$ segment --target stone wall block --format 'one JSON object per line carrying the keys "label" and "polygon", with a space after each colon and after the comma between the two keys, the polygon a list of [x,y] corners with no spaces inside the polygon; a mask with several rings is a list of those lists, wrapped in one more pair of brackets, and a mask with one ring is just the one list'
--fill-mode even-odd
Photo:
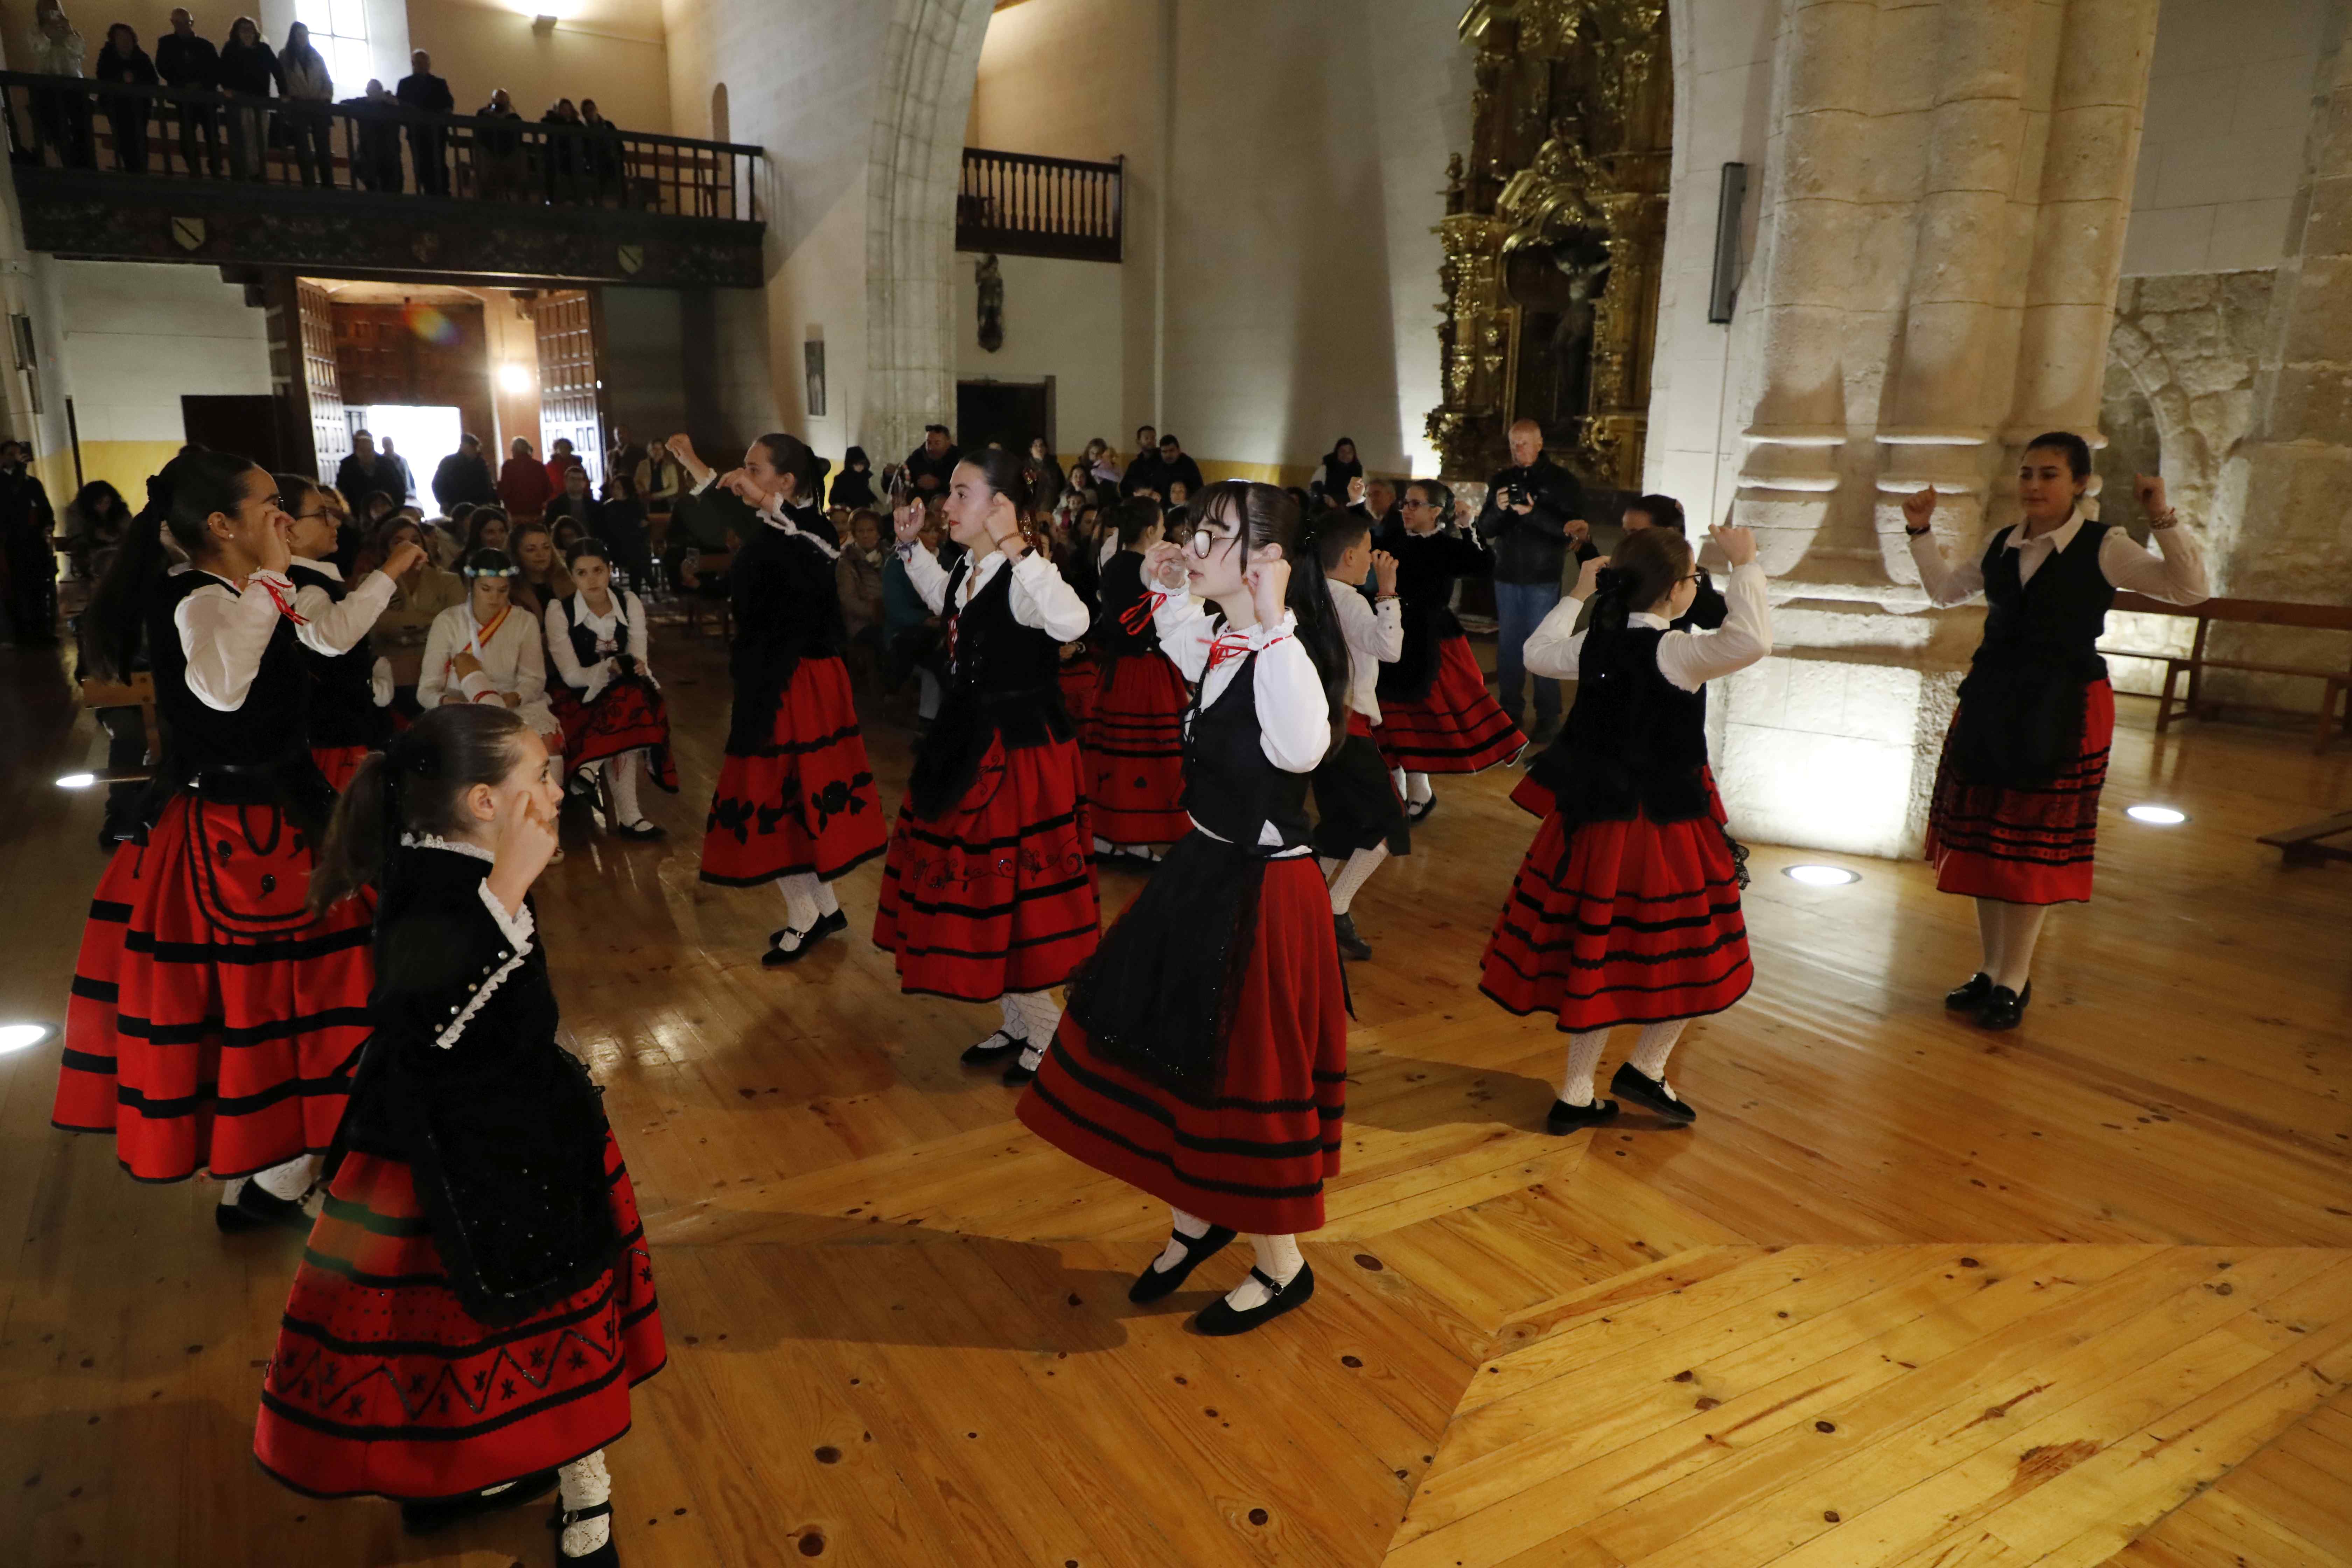
{"label": "stone wall block", "polygon": [[1830,196],[1848,202],[1857,199],[1857,180],[1877,122],[1873,117],[1856,112],[1823,110],[1790,118],[1782,149],[1781,190],[1785,200]]}
{"label": "stone wall block", "polygon": [[[2332,175],[2352,169],[2352,88],[2341,88],[2323,95],[2315,103],[2309,144],[2309,166],[2319,174]],[[2342,57],[2352,57],[2352,48],[2341,51]]]}
{"label": "stone wall block", "polygon": [[2352,255],[2352,175],[2337,174],[2312,180],[2305,190],[2306,207],[2301,235],[2301,253],[2304,257]]}
{"label": "stone wall block", "polygon": [[1822,107],[1853,107],[1870,104],[1874,49],[1874,5],[1834,0],[1831,3],[1800,5],[1790,16],[1790,34],[1781,46],[1789,63],[1784,100],[1792,115]]}
{"label": "stone wall block", "polygon": [[2095,429],[2104,365],[2103,345],[2112,313],[2106,305],[2055,303],[2028,306],[2021,331],[2017,405],[2011,423],[2016,427]]}
{"label": "stone wall block", "polygon": [[1926,185],[1927,192],[1976,191],[1993,193],[2005,198],[2013,193],[2029,129],[2026,117],[2012,99],[1978,99],[1941,105],[1928,119],[1931,129]]}
{"label": "stone wall block", "polygon": [[2316,257],[2305,258],[2292,307],[2294,314],[2281,356],[2287,362],[2352,361],[2352,257]]}
{"label": "stone wall block", "polygon": [[1939,303],[1921,301],[1910,310],[1902,344],[1899,371],[1888,423],[1906,430],[1944,431],[1960,427],[1987,427],[1997,421],[1998,412],[1986,406],[1990,337],[1984,308],[1971,301]]}
{"label": "stone wall block", "polygon": [[2221,286],[2218,275],[2206,273],[2146,277],[2136,281],[2136,305],[2117,307],[2136,314],[2163,313],[2208,309],[2220,304]]}
{"label": "stone wall block", "polygon": [[2128,205],[2133,179],[2133,157],[2139,141],[2139,113],[2136,106],[2097,104],[2057,111],[2051,118],[2048,153],[2037,189],[2043,202],[2112,199]]}
{"label": "stone wall block", "polygon": [[1772,265],[1772,287],[1775,302],[1840,309],[1852,303],[1852,292],[1878,216],[1851,202],[1827,199],[1789,203]]}
{"label": "stone wall block", "polygon": [[2310,438],[2352,441],[2352,366],[2324,362],[2280,365],[2273,381],[2268,422],[2272,426],[2305,432]]}
{"label": "stone wall block", "polygon": [[2242,387],[2251,389],[2253,369],[2250,356],[2241,353],[2224,353],[2172,361],[2177,384],[2192,398],[2228,393]]}
{"label": "stone wall block", "polygon": [[2065,303],[2094,304],[2106,310],[2129,213],[2125,203],[2108,199],[2045,203],[2037,213],[2032,269],[2025,297],[2036,304]]}
{"label": "stone wall block", "polygon": [[2243,389],[2217,392],[2190,397],[2189,411],[2191,423],[2210,445],[2224,452],[2234,447],[2251,427],[2254,395],[2250,386]]}
{"label": "stone wall block", "polygon": [[2158,22],[2158,0],[2064,0],[2062,29],[2054,57],[2058,70],[2053,91],[2053,107],[2060,110],[2085,105],[2127,105],[2136,118],[2144,97]]}
{"label": "stone wall block", "polygon": [[1919,211],[1917,253],[1911,289],[1912,301],[1941,304],[1963,301],[1985,304],[2003,303],[1995,287],[2013,239],[2009,201],[1995,192],[1957,191],[1937,195],[1923,204]]}
{"label": "stone wall block", "polygon": [[1942,24],[1937,37],[1938,111],[1965,100],[2005,100],[2014,104],[2028,98],[2032,72],[2032,15],[2038,0],[1960,0],[1941,5]]}

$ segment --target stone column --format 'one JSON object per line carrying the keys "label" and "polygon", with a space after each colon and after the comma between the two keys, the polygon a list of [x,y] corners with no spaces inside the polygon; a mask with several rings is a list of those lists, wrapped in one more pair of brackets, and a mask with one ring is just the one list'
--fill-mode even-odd
{"label": "stone column", "polygon": [[[2234,596],[2341,605],[2352,601],[2352,46],[2347,5],[2336,0],[2317,77],[2305,177],[2273,289],[2268,334],[2256,383],[2253,429],[2244,451],[2249,462],[2243,522],[2221,564],[2224,591]],[[2342,635],[2266,627],[2254,637],[2217,626],[2212,642],[2216,654],[2274,662],[2341,667]],[[2240,677],[2240,688],[2221,678],[2217,689],[2280,707],[2308,710],[2314,698],[2310,680]]]}
{"label": "stone column", "polygon": [[2002,522],[2017,445],[2042,428],[2071,428],[2094,437],[2158,0],[1784,0],[1772,164],[1767,170],[1759,271],[1748,286],[1762,329],[1736,517],[1765,532],[1765,563],[1775,577],[1775,657],[1732,681],[1718,709],[1720,784],[1738,830],[1764,840],[1886,857],[1916,853],[1954,689],[1978,637],[1980,610],[1933,611],[1925,603],[1900,531],[1900,497],[1931,481],[1942,495],[1937,533],[1948,552],[1980,550],[1983,524]]}

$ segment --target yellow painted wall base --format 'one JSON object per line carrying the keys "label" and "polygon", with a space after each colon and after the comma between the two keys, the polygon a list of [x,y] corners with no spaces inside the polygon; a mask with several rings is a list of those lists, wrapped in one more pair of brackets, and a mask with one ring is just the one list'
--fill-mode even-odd
{"label": "yellow painted wall base", "polygon": [[[134,512],[145,503],[147,479],[174,458],[184,443],[177,441],[85,441],[80,444],[83,479],[88,483],[103,479],[113,485]],[[36,469],[59,511],[76,492],[73,453],[68,449],[43,455]]]}

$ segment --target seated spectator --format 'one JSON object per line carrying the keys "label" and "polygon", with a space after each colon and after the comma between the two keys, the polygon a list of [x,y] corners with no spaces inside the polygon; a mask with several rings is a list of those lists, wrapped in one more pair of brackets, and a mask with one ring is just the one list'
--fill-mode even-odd
{"label": "seated spectator", "polygon": [[392,494],[380,489],[364,492],[360,498],[354,515],[362,531],[372,533],[401,510]]}
{"label": "seated spectator", "polygon": [[878,656],[882,652],[883,572],[882,523],[877,512],[862,508],[848,514],[846,534],[849,542],[835,562],[836,582],[845,624],[851,642],[865,644]]}
{"label": "seated spectator", "polygon": [[[586,469],[575,460],[571,467],[562,470],[562,492],[548,504],[543,516],[551,524],[562,518],[575,519],[592,536],[600,537],[604,520],[604,503],[593,498]],[[569,443],[558,442],[559,452],[567,447]]]}
{"label": "seated spectator", "polygon": [[[420,647],[434,619],[446,609],[465,600],[464,583],[453,573],[421,560],[406,575],[397,581],[390,605],[377,621],[372,634],[380,647],[384,645]],[[402,518],[373,535],[358,563],[362,572],[375,570],[389,558],[394,547],[404,542],[425,542],[418,526]],[[412,687],[404,711],[415,711]]]}
{"label": "seated spectator", "polygon": [[924,443],[908,457],[904,467],[915,490],[923,496],[944,495],[953,471],[961,458],[960,450],[953,445],[947,426],[932,424],[926,426]]}
{"label": "seated spectator", "polygon": [[103,576],[130,520],[130,511],[117,489],[103,479],[87,482],[66,507],[61,522],[62,544],[74,577],[92,582]]}
{"label": "seated spectator", "polygon": [[510,455],[500,469],[497,488],[498,497],[509,513],[515,517],[536,517],[541,515],[549,500],[560,490],[558,485],[551,479],[547,466],[537,458],[529,441],[519,437],[510,443]]}
{"label": "seated spectator", "polygon": [[1040,514],[1049,514],[1055,507],[1067,482],[1066,471],[1049,449],[1045,438],[1041,436],[1031,440],[1024,470],[1030,479],[1034,505]]}
{"label": "seated spectator", "polygon": [[853,446],[846,449],[842,473],[833,481],[828,504],[851,508],[874,507],[878,504],[872,480],[870,459],[862,447]]}
{"label": "seated spectator", "polygon": [[485,548],[505,552],[511,539],[512,523],[506,513],[495,507],[479,507],[469,516],[463,558],[469,558],[478,551]]}
{"label": "seated spectator", "polygon": [[584,467],[576,453],[573,443],[568,438],[559,437],[552,442],[545,468],[551,499],[563,493],[565,470],[576,467]]}
{"label": "seated spectator", "polygon": [[1107,440],[1097,437],[1088,440],[1084,455],[1084,461],[1094,476],[1097,485],[1108,485],[1116,489],[1120,483],[1123,471]]}

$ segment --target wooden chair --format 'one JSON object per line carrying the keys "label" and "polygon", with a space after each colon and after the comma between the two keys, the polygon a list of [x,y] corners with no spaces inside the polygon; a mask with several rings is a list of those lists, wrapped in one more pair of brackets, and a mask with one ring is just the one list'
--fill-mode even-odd
{"label": "wooden chair", "polygon": [[[680,586],[676,595],[682,611],[684,627],[689,636],[698,632],[701,616],[707,612],[712,615],[721,638],[731,637],[731,602],[726,599],[713,600],[704,597],[699,588],[687,588]],[[731,567],[732,552],[705,552],[700,555],[696,567],[698,577],[705,579],[723,574]]]}
{"label": "wooden chair", "polygon": [[[161,755],[160,732],[156,714],[153,681],[150,672],[135,672],[127,682],[111,683],[90,677],[81,682],[81,705],[94,710],[135,706],[140,710],[144,731],[146,754],[152,758]],[[106,775],[107,782],[142,782],[151,775],[145,772],[116,773],[110,771]]]}
{"label": "wooden chair", "polygon": [[[2352,607],[2231,598],[2211,598],[2193,605],[2179,605],[2131,593],[2118,593],[2113,605],[2116,611],[2191,618],[2198,623],[2187,655],[2101,646],[2105,655],[2160,660],[2167,667],[2156,728],[2161,734],[2177,716],[2217,717],[2224,704],[2203,695],[2202,676],[2209,669],[2310,679],[2321,682],[2314,752],[2323,752],[2340,734],[2352,733],[2352,658],[2336,668],[2253,660],[2215,658],[2206,652],[2210,631],[2215,623],[2295,627],[2352,633]],[[2292,711],[2247,703],[2229,704],[2267,711]],[[2189,679],[2185,696],[2178,694],[2182,674]]]}

